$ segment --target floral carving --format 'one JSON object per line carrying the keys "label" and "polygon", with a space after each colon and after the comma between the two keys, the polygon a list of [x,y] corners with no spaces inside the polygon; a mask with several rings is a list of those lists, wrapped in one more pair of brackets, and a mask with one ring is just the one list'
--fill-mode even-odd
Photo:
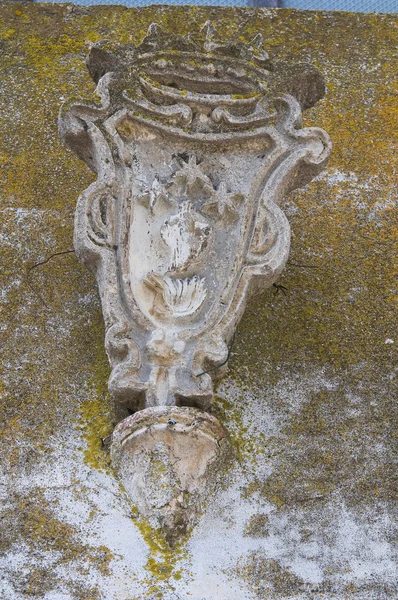
{"label": "floral carving", "polygon": [[200,308],[204,301],[207,293],[204,283],[204,279],[196,276],[191,278],[179,279],[172,279],[166,276],[151,273],[144,282],[157,292],[153,305],[153,311],[159,315],[175,316],[174,317],[191,315]]}

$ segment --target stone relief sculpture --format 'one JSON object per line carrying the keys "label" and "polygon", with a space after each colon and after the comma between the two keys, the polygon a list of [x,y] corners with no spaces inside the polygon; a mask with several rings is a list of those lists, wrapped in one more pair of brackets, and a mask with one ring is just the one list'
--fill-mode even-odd
{"label": "stone relief sculpture", "polygon": [[97,173],[97,180],[79,197],[75,222],[75,246],[77,255],[97,275],[106,329],[105,347],[112,367],[109,389],[116,402],[120,422],[112,436],[111,455],[126,488],[141,512],[175,538],[193,524],[205,493],[215,486],[216,473],[227,459],[227,432],[214,417],[205,412],[212,402],[214,380],[222,375],[230,342],[250,294],[271,286],[284,268],[289,253],[290,225],[278,205],[287,192],[310,181],[324,166],[332,147],[328,135],[319,128],[302,128],[301,111],[313,105],[325,93],[322,77],[308,66],[272,63],[263,48],[261,34],[248,44],[220,40],[211,23],[206,23],[197,39],[166,34],[154,23],[139,46],[114,45],[104,41],[92,47],[86,64],[97,86],[98,105],[79,103],[61,111],[60,132],[67,145]]}

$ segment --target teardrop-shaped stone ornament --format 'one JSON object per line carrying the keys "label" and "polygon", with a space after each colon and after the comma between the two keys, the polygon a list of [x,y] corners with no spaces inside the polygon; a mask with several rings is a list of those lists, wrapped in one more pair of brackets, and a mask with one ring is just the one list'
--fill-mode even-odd
{"label": "teardrop-shaped stone ornament", "polygon": [[111,455],[113,463],[129,496],[140,512],[153,527],[163,529],[166,538],[171,545],[183,538],[195,524],[207,498],[218,486],[231,461],[231,448],[226,430],[214,416],[194,408],[173,406],[148,408],[138,412],[124,420],[116,427],[112,437]]}

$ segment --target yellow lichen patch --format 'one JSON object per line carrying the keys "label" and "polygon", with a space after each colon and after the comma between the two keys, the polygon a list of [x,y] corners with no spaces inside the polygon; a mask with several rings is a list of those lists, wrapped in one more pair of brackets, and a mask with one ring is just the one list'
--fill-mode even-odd
{"label": "yellow lichen patch", "polygon": [[231,95],[233,99],[239,100],[240,99],[247,99],[252,98],[257,96],[260,97],[255,91],[254,93],[248,94],[233,94]]}
{"label": "yellow lichen patch", "polygon": [[[166,538],[161,530],[151,527],[150,524],[141,517],[138,517],[134,522],[149,548],[149,556],[145,567],[148,573],[148,578],[146,582],[150,596],[156,598],[162,598],[164,590],[173,590],[173,580],[176,581],[180,580],[182,576],[182,571],[176,567],[179,561],[187,555],[183,549],[186,539],[171,547]],[[137,509],[133,507],[133,513],[137,513]]]}
{"label": "yellow lichen patch", "polygon": [[239,574],[249,581],[254,592],[261,598],[287,597],[296,592],[303,585],[303,580],[287,569],[282,568],[278,561],[267,558],[265,553],[261,552],[251,552],[248,557],[243,558],[239,561],[238,566]]}
{"label": "yellow lichen patch", "polygon": [[269,517],[265,514],[261,513],[252,516],[247,524],[245,528],[244,535],[247,536],[256,538],[259,537],[267,537],[269,534]]}
{"label": "yellow lichen patch", "polygon": [[81,428],[85,439],[87,443],[87,447],[84,451],[84,457],[86,464],[99,470],[107,470],[110,466],[110,457],[106,452],[104,447],[103,440],[112,433],[112,424],[109,410],[103,397],[97,397],[84,403],[80,408],[81,414]]}
{"label": "yellow lichen patch", "polygon": [[[81,542],[78,537],[78,531],[71,525],[60,520],[54,513],[55,501],[46,499],[45,490],[37,487],[31,490],[30,495],[15,494],[15,498],[9,498],[8,502],[13,501],[13,506],[2,511],[1,530],[1,551],[10,551],[15,543],[25,543],[30,550],[40,554],[43,564],[30,571],[23,582],[23,594],[31,597],[56,588],[61,578],[56,574],[57,567],[67,564],[78,567],[81,572],[89,573],[91,569],[95,569],[104,575],[109,575],[109,567],[114,555],[104,546],[95,547]],[[88,598],[99,600],[100,596],[98,589],[71,581],[67,585],[77,593],[75,597],[82,600]],[[44,567],[47,554],[53,557],[52,570]]]}
{"label": "yellow lichen patch", "polygon": [[224,397],[220,394],[216,394],[212,407],[212,411],[222,423],[228,424],[228,431],[230,435],[230,440],[239,460],[255,464],[262,460],[265,450],[265,437],[262,433],[258,431],[256,436],[251,434],[248,415],[242,412],[242,407],[245,403],[244,390],[238,387],[239,392],[234,391],[234,400],[228,400],[228,397]]}
{"label": "yellow lichen patch", "polygon": [[3,36],[6,40],[13,36],[15,34],[15,30],[13,29],[8,29],[4,34]]}
{"label": "yellow lichen patch", "polygon": [[95,343],[94,349],[94,360],[91,366],[91,377],[89,383],[92,387],[94,391],[94,397],[89,399],[81,405],[80,410],[81,415],[80,424],[87,446],[84,452],[84,458],[87,465],[100,470],[109,470],[110,466],[110,457],[104,445],[103,440],[111,434],[115,423],[113,410],[114,406],[107,390],[107,384],[110,372],[110,367],[103,346],[103,326],[101,313],[98,311],[94,319],[93,326],[94,330],[100,333]]}

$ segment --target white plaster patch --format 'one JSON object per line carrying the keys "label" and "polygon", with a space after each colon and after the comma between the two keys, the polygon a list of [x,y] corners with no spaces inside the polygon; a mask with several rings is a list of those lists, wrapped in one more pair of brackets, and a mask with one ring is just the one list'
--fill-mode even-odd
{"label": "white plaster patch", "polygon": [[[53,234],[47,229],[43,230],[43,219],[46,217],[59,221],[64,218],[58,211],[50,210],[26,209],[19,207],[8,207],[0,210],[0,213],[3,227],[0,233],[0,243],[10,246],[16,250],[21,250],[25,253],[30,249],[26,242],[26,236],[30,236],[33,229],[41,234],[49,248],[56,246],[56,240]],[[32,254],[37,251],[37,246],[31,246]],[[41,261],[44,257],[38,257]],[[8,225],[6,223],[13,223]]]}
{"label": "white plaster patch", "polygon": [[346,560],[349,567],[345,576],[348,581],[353,581],[357,578],[362,581],[372,577],[378,577],[385,581],[394,581],[396,576],[397,550],[384,539],[385,524],[381,527],[377,522],[369,524],[366,518],[362,519],[355,516],[342,505],[340,510],[336,517],[336,543],[333,550],[336,560]]}
{"label": "white plaster patch", "polygon": [[326,169],[316,177],[316,180],[320,180],[327,181],[331,185],[333,185],[344,182],[347,182],[351,184],[355,184],[358,182],[358,178],[355,172],[345,173],[337,169]]}

